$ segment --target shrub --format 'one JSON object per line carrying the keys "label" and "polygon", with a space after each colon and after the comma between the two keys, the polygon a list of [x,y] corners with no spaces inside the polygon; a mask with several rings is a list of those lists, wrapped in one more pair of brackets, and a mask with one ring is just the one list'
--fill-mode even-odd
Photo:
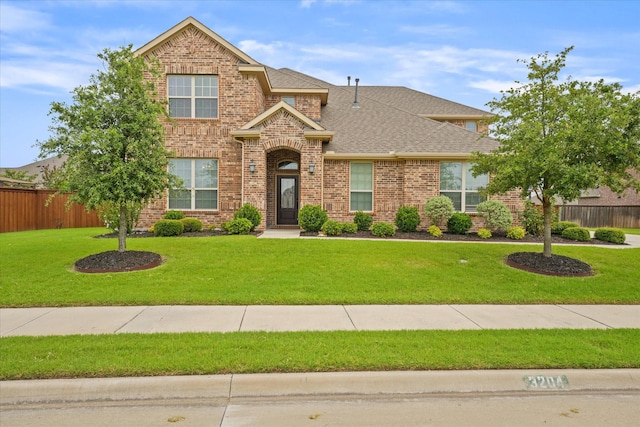
{"label": "shrub", "polygon": [[432,225],[428,228],[428,232],[431,236],[436,237],[441,237],[443,234],[441,230],[438,226],[434,225]]}
{"label": "shrub", "polygon": [[226,230],[230,234],[247,234],[250,232],[253,225],[249,219],[245,218],[237,218],[239,219],[234,219],[223,224],[223,229]]}
{"label": "shrub", "polygon": [[492,229],[498,229],[507,230],[512,225],[513,217],[510,210],[503,202],[496,200],[488,200],[478,204],[477,209],[478,214],[483,217],[486,227]]}
{"label": "shrub", "polygon": [[342,231],[345,233],[351,234],[355,234],[358,230],[358,228],[356,224],[354,223],[350,223],[346,222],[348,223],[342,223]]}
{"label": "shrub", "polygon": [[393,224],[385,222],[377,222],[372,225],[371,230],[372,235],[380,237],[389,237],[395,235],[395,227]]}
{"label": "shrub", "polygon": [[158,221],[153,225],[154,235],[157,236],[175,236],[180,235],[184,231],[184,227],[183,223],[179,220],[169,219],[165,219]]}
{"label": "shrub", "polygon": [[620,244],[624,243],[626,239],[626,236],[623,230],[616,228],[600,228],[595,231],[594,237],[599,240],[609,242]]}
{"label": "shrub", "polygon": [[357,231],[368,231],[371,227],[373,220],[372,215],[369,214],[362,211],[356,211],[354,218],[354,222],[357,226]]}
{"label": "shrub", "polygon": [[447,222],[447,230],[454,234],[466,234],[472,226],[472,220],[471,216],[465,213],[454,213]]}
{"label": "shrub", "polygon": [[184,227],[184,232],[198,232],[202,230],[202,222],[199,220],[195,218],[184,218],[180,220],[182,223]]}
{"label": "shrub", "polygon": [[564,231],[565,230],[569,228],[575,227],[579,227],[580,226],[576,223],[567,221],[557,221],[559,222],[554,222],[551,226],[551,233],[554,234],[558,234],[562,235]]}
{"label": "shrub", "polygon": [[185,218],[185,214],[181,211],[174,210],[170,210],[165,213],[163,217],[164,219],[179,220]]}
{"label": "shrub", "polygon": [[488,239],[492,237],[492,234],[490,230],[486,228],[482,228],[478,230],[478,237],[482,238],[483,239]]}
{"label": "shrub", "polygon": [[400,232],[415,232],[417,228],[420,223],[420,216],[417,208],[413,206],[401,206],[398,210],[395,219],[395,224]]}
{"label": "shrub", "polygon": [[426,202],[424,209],[425,214],[431,221],[432,225],[439,225],[449,220],[455,211],[452,200],[446,196],[438,196],[430,199]]}
{"label": "shrub", "polygon": [[250,231],[254,231],[256,227],[260,225],[262,220],[262,216],[258,209],[250,204],[246,203],[239,209],[234,214],[233,219],[245,218],[249,220],[253,224]]}
{"label": "shrub", "polygon": [[591,237],[588,229],[575,226],[567,228],[562,232],[562,237],[568,239],[578,241],[590,241]]}
{"label": "shrub", "polygon": [[507,231],[506,237],[510,239],[517,240],[521,240],[525,237],[526,233],[526,231],[523,227],[515,226],[514,227],[510,227]]}
{"label": "shrub", "polygon": [[323,225],[321,229],[321,230],[325,235],[332,236],[336,236],[341,235],[342,231],[342,224],[334,220],[327,220]]}
{"label": "shrub", "polygon": [[304,230],[308,232],[316,232],[320,231],[323,225],[328,219],[327,213],[318,205],[306,205],[298,212],[298,220],[300,227]]}
{"label": "shrub", "polygon": [[544,231],[544,216],[540,209],[533,204],[530,200],[527,200],[523,212],[519,213],[519,218],[524,227],[526,232],[534,236],[541,236]]}

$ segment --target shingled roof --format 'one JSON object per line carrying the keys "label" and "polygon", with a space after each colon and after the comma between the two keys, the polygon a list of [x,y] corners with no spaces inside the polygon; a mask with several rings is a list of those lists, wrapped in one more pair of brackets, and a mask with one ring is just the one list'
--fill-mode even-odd
{"label": "shingled roof", "polygon": [[328,103],[322,107],[321,125],[326,129],[334,132],[333,140],[323,147],[326,157],[401,157],[464,158],[474,151],[487,152],[497,148],[499,142],[487,137],[479,138],[479,134],[449,123],[433,120],[428,117],[458,117],[479,118],[489,115],[487,112],[403,87],[358,86],[358,108],[354,108],[355,86],[336,86],[315,78],[286,68],[278,69],[266,68],[273,86],[298,87],[323,87],[329,89]]}

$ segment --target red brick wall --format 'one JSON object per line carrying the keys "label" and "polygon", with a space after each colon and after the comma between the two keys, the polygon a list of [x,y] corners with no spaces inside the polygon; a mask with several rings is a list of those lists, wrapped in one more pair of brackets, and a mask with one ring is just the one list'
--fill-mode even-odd
{"label": "red brick wall", "polygon": [[[165,124],[167,149],[174,152],[177,157],[210,157],[219,159],[219,205],[217,211],[185,211],[187,216],[201,219],[205,225],[218,225],[232,218],[233,213],[243,204],[241,183],[242,169],[242,146],[230,136],[230,131],[238,129],[265,109],[265,97],[255,76],[241,74],[238,70],[238,59],[230,52],[194,27],[189,27],[152,51],[149,56],[157,58],[164,73],[156,82],[160,99],[167,99],[167,74],[195,75],[200,74],[217,74],[219,82],[219,119],[175,119]],[[166,196],[152,203],[141,214],[139,226],[148,227],[161,218],[167,208]]]}
{"label": "red brick wall", "polygon": [[[400,160],[398,161],[374,161],[374,210],[372,214],[375,222],[393,222],[399,206],[415,206],[418,210],[422,219],[419,229],[427,228],[430,224],[424,214],[424,205],[428,199],[439,195],[439,160]],[[327,211],[329,218],[343,222],[352,222],[354,213],[349,211],[349,188],[350,160],[326,160],[324,164],[325,172],[323,190],[324,195],[323,208]],[[523,210],[523,203],[518,192],[514,191],[506,195],[491,197],[494,199],[503,201],[514,214],[514,221],[517,216],[516,212]],[[475,214],[471,213],[474,225],[471,230],[475,231],[483,226],[483,220]]]}

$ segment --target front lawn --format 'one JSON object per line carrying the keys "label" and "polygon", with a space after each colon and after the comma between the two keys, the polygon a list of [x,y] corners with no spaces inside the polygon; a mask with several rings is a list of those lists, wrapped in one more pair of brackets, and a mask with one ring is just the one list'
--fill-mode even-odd
{"label": "front lawn", "polygon": [[640,269],[634,268],[640,258],[640,249],[614,249],[583,246],[554,246],[554,253],[579,259],[591,265],[597,275],[591,277],[573,278],[542,276],[510,268],[502,262],[509,253],[526,250],[541,251],[541,245],[526,245],[381,241],[361,241],[334,239],[257,239],[251,236],[128,238],[128,249],[158,252],[166,262],[156,269],[127,273],[101,274],[84,274],[73,271],[73,262],[88,255],[115,249],[117,240],[92,238],[106,230],[93,228],[52,230],[1,234],[0,242],[0,307],[105,305],[140,305],[209,304],[241,305],[264,304],[564,304],[636,304],[640,302]]}

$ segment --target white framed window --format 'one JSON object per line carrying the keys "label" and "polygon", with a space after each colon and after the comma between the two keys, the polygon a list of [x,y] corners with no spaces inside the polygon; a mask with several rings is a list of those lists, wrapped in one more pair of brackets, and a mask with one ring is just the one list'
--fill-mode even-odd
{"label": "white framed window", "polygon": [[478,204],[486,199],[477,191],[488,184],[488,177],[485,173],[474,178],[470,170],[472,164],[465,162],[440,162],[440,194],[448,197],[452,200],[455,210],[461,212],[476,212]]}
{"label": "white framed window", "polygon": [[286,103],[295,108],[295,97],[293,96],[282,96],[282,101],[286,102]]}
{"label": "white framed window", "polygon": [[170,172],[180,177],[183,181],[183,187],[169,190],[168,208],[182,210],[218,210],[218,159],[170,159]]}
{"label": "white framed window", "polygon": [[470,131],[477,132],[477,122],[475,121],[465,121],[465,128]]}
{"label": "white framed window", "polygon": [[218,118],[218,76],[214,75],[198,75],[194,76],[176,75],[169,75],[168,81],[169,116],[175,118]]}
{"label": "white framed window", "polygon": [[358,211],[373,212],[373,164],[371,163],[352,162],[350,165],[350,211]]}

